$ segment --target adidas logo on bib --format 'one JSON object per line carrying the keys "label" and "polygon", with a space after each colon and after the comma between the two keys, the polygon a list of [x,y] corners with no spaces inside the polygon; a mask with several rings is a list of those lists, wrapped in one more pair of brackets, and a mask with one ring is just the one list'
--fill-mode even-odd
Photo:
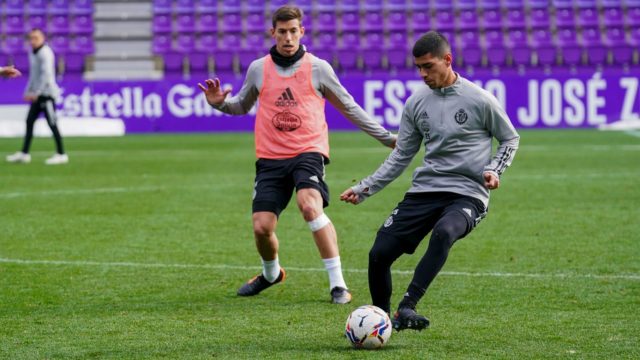
{"label": "adidas logo on bib", "polygon": [[297,106],[297,102],[294,97],[290,88],[288,86],[286,89],[277,100],[276,99],[275,105],[279,107],[295,107]]}

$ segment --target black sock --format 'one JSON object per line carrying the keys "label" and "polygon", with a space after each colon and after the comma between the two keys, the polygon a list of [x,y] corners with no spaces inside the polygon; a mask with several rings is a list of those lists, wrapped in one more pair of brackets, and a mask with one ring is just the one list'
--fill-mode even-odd
{"label": "black sock", "polygon": [[396,259],[403,253],[402,248],[397,239],[389,235],[379,232],[372,248],[369,254],[369,264],[368,271],[369,287],[373,305],[378,307],[390,314],[390,301],[392,290],[391,266]]}
{"label": "black sock", "polygon": [[404,305],[414,308],[423,296],[430,285],[444,265],[447,259],[449,252],[455,241],[464,236],[467,231],[468,222],[462,213],[455,212],[451,212],[440,219],[436,224],[432,232],[428,248],[425,254],[418,264],[414,273],[412,280],[402,301],[400,307]]}

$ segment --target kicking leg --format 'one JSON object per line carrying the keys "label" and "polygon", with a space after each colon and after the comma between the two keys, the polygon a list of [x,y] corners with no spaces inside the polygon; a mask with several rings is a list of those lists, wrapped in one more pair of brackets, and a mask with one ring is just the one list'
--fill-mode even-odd
{"label": "kicking leg", "polygon": [[369,253],[368,278],[370,291],[373,305],[379,307],[386,312],[390,314],[390,301],[392,293],[392,287],[391,266],[403,253],[402,246],[396,238],[388,234],[379,231],[372,247]]}

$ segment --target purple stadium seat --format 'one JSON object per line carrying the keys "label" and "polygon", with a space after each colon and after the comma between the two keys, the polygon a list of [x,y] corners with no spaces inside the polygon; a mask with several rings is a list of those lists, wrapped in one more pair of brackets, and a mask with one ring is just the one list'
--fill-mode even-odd
{"label": "purple stadium seat", "polygon": [[217,35],[214,33],[202,33],[197,39],[195,46],[197,52],[211,52],[217,49]]}
{"label": "purple stadium seat", "polygon": [[506,65],[507,59],[507,50],[504,41],[504,36],[500,30],[491,30],[485,32],[485,37],[484,48],[486,56],[487,61],[487,65],[491,67],[502,67]]}
{"label": "purple stadium seat", "polygon": [[622,9],[616,8],[609,8],[603,10],[603,23],[605,27],[622,27],[624,24],[624,19]]}
{"label": "purple stadium seat", "polygon": [[622,6],[622,2],[619,0],[601,0],[600,3],[602,7],[602,8],[606,9],[607,8],[621,8]]}
{"label": "purple stadium seat", "polygon": [[477,14],[475,9],[464,9],[460,10],[459,14],[456,18],[456,29],[460,31],[475,29],[477,30],[479,25],[478,18]]}
{"label": "purple stadium seat", "polygon": [[590,27],[597,27],[599,24],[599,17],[598,10],[593,8],[584,8],[578,10],[577,19],[577,23],[581,28]]}
{"label": "purple stadium seat", "polygon": [[22,53],[26,53],[26,40],[24,35],[13,35],[11,36],[7,35],[4,42],[2,44],[2,52],[7,54]]}
{"label": "purple stadium seat", "polygon": [[89,15],[93,13],[93,0],[72,0],[70,4],[70,11],[72,14],[85,15]]}
{"label": "purple stadium seat", "polygon": [[458,52],[463,60],[465,66],[478,67],[482,65],[482,53],[483,53],[478,36],[478,33],[475,31],[466,31],[462,33],[461,32]]}
{"label": "purple stadium seat", "polygon": [[393,44],[388,47],[385,50],[387,57],[388,65],[391,70],[398,71],[404,71],[408,70],[409,49],[405,46],[401,45],[393,45]]}
{"label": "purple stadium seat", "polygon": [[195,50],[195,38],[194,34],[188,33],[182,33],[177,36],[175,49],[179,52],[185,54],[189,54]]}
{"label": "purple stadium seat", "polygon": [[70,13],[69,0],[51,0],[50,3],[49,9],[48,9],[50,14],[59,15],[66,14]]}
{"label": "purple stadium seat", "polygon": [[329,32],[319,33],[316,37],[314,42],[315,44],[311,51],[314,55],[331,63],[333,62],[334,54],[333,48],[336,48],[337,41],[336,34]]}
{"label": "purple stadium seat", "polygon": [[49,28],[49,32],[52,34],[64,35],[69,33],[70,29],[69,19],[68,15],[55,15],[50,18]]}
{"label": "purple stadium seat", "polygon": [[384,50],[382,46],[377,44],[371,43],[365,43],[367,44],[360,49],[360,56],[361,56],[364,68],[369,71],[379,71],[383,69],[383,61]]}
{"label": "purple stadium seat", "polygon": [[399,32],[406,33],[407,22],[406,13],[403,11],[390,11],[386,18],[386,30],[393,32]]}
{"label": "purple stadium seat", "polygon": [[367,0],[369,1],[364,1],[364,10],[369,11],[382,11],[384,8],[383,4],[383,0]]}
{"label": "purple stadium seat", "polygon": [[635,49],[640,48],[640,27],[632,29],[629,32],[629,42]]}
{"label": "purple stadium seat", "polygon": [[45,14],[47,11],[49,1],[47,0],[30,0],[28,3],[27,8],[27,12],[31,15],[41,14]]}
{"label": "purple stadium seat", "polygon": [[11,56],[12,60],[12,64],[17,68],[24,73],[28,73],[30,65],[29,60],[28,54],[26,52],[23,52],[19,53],[12,53]]}
{"label": "purple stadium seat", "polygon": [[519,8],[512,9],[508,9],[506,14],[506,18],[504,22],[506,28],[512,30],[523,30],[526,28],[525,13],[523,9]]}
{"label": "purple stadium seat", "polygon": [[253,13],[248,13],[246,16],[246,25],[247,31],[252,32],[264,31],[272,26],[269,23],[267,27],[265,16],[263,12],[257,12]]}
{"label": "purple stadium seat", "polygon": [[431,29],[431,19],[428,9],[423,11],[413,11],[411,17],[411,26],[414,33],[421,34],[425,33]]}
{"label": "purple stadium seat", "polygon": [[547,8],[535,8],[531,10],[529,16],[529,25],[532,30],[538,29],[550,29],[550,17],[549,12]]}
{"label": "purple stadium seat", "polygon": [[525,6],[523,0],[503,0],[502,3],[503,3],[503,7],[509,10],[514,9],[524,10]]}
{"label": "purple stadium seat", "polygon": [[626,40],[625,36],[625,32],[623,28],[611,27],[613,28],[607,28],[606,33],[605,44],[612,54],[612,59],[613,63],[619,65],[630,64],[633,59],[633,48],[629,41]]}
{"label": "purple stadium seat", "polygon": [[435,18],[435,23],[434,25],[436,30],[441,31],[453,30],[454,26],[455,18],[453,9],[447,9],[443,8],[443,9],[436,11]]}
{"label": "purple stadium seat", "polygon": [[229,51],[229,49],[233,49],[240,48],[241,42],[241,38],[239,34],[235,33],[224,33],[222,40],[222,46],[219,51],[215,52],[213,57],[215,62],[216,71],[221,71],[225,72],[229,71],[233,71],[236,54],[235,52]]}
{"label": "purple stadium seat", "polygon": [[6,34],[12,35],[15,34],[25,34],[24,19],[24,15],[7,15],[4,22],[4,29],[2,30]]}
{"label": "purple stadium seat", "polygon": [[[562,9],[573,8],[573,5],[574,1],[572,0],[552,0],[551,2],[553,6],[556,10],[558,9]],[[544,7],[548,7],[549,6],[549,2],[548,1],[544,1],[545,4]]]}
{"label": "purple stadium seat", "polygon": [[359,33],[355,32],[344,32],[342,35],[342,42],[340,46],[336,49],[337,56],[341,70],[346,71],[352,71],[357,69],[358,65],[358,51],[353,51],[360,48],[360,37]]}
{"label": "purple stadium seat", "polygon": [[312,10],[312,5],[313,1],[311,0],[299,0],[295,2],[296,6],[302,10],[304,15],[310,14]]}
{"label": "purple stadium seat", "polygon": [[350,11],[348,12],[343,12],[341,16],[341,20],[342,28],[341,26],[342,31],[349,31],[351,32],[356,31],[356,32],[360,30],[360,17],[358,12],[354,11]]}
{"label": "purple stadium seat", "polygon": [[172,47],[172,38],[170,34],[155,34],[152,41],[152,52],[155,54],[164,54],[170,52]]}
{"label": "purple stadium seat", "polygon": [[4,13],[8,15],[21,15],[25,13],[24,5],[24,1],[22,0],[5,0],[5,2]]}
{"label": "purple stadium seat", "polygon": [[270,3],[270,13],[272,13],[276,11],[279,8],[283,6],[288,4],[289,0],[271,0]]}
{"label": "purple stadium seat", "polygon": [[582,30],[582,39],[581,43],[583,50],[587,56],[588,63],[592,65],[605,64],[607,57],[607,51],[601,37],[600,29],[596,28],[588,28]]}
{"label": "purple stadium seat", "polygon": [[252,62],[261,56],[263,56],[266,52],[265,42],[263,33],[251,33],[247,35],[243,48],[238,51],[238,60],[240,67],[242,71],[246,70]]}
{"label": "purple stadium seat", "polygon": [[183,72],[183,67],[184,55],[180,53],[173,51],[168,51],[163,55],[164,63],[164,68],[165,72],[170,74],[174,74],[178,73],[179,74]]}
{"label": "purple stadium seat", "polygon": [[154,34],[161,33],[170,33],[172,30],[172,14],[157,14],[153,17],[152,24],[152,30]]}
{"label": "purple stadium seat", "polygon": [[[549,0],[529,0],[528,3],[530,9],[538,9],[543,8],[547,9],[550,7],[550,3]],[[568,0],[570,1],[572,0]]]}
{"label": "purple stadium seat", "polygon": [[69,53],[65,54],[64,58],[65,70],[65,74],[78,74],[84,72],[84,56],[81,54],[69,52]]}
{"label": "purple stadium seat", "polygon": [[222,13],[226,15],[230,13],[240,13],[241,11],[242,0],[226,0],[222,2]]}
{"label": "purple stadium seat", "polygon": [[335,11],[336,7],[336,0],[316,0],[315,3],[315,9],[319,12],[331,12]]}
{"label": "purple stadium seat", "polygon": [[322,11],[316,15],[315,20],[316,18],[316,31],[323,32],[336,32],[336,17],[335,12],[331,11]]}
{"label": "purple stadium seat", "polygon": [[518,66],[527,66],[531,64],[531,58],[532,52],[530,46],[528,45],[527,34],[524,30],[514,30],[509,32],[509,38],[507,43],[507,47],[511,55],[513,65]]}
{"label": "purple stadium seat", "polygon": [[42,14],[37,14],[33,15],[30,15],[28,19],[28,26],[31,30],[36,28],[40,29],[46,33],[48,32],[47,21],[46,15]]}
{"label": "purple stadium seat", "polygon": [[75,34],[79,33],[82,34],[93,33],[94,29],[94,23],[90,14],[76,14],[72,18],[70,26],[71,32]]}
{"label": "purple stadium seat", "polygon": [[194,0],[176,0],[174,10],[176,12],[179,14],[193,14],[195,11]]}
{"label": "purple stadium seat", "polygon": [[407,0],[387,0],[386,7],[386,9],[393,11],[406,11],[407,7]]}
{"label": "purple stadium seat", "polygon": [[51,46],[51,47],[55,54],[58,54],[63,55],[69,52],[70,51],[70,47],[69,38],[66,36],[56,36],[55,37],[51,37],[48,41]]}
{"label": "purple stadium seat", "polygon": [[457,0],[457,8],[461,10],[475,10],[477,7],[476,0]]}
{"label": "purple stadium seat", "polygon": [[579,8],[597,8],[597,0],[576,0],[575,3],[576,7]]}
{"label": "purple stadium seat", "polygon": [[378,32],[383,30],[384,18],[382,11],[367,11],[364,16],[364,28],[365,32]]}
{"label": "purple stadium seat", "polygon": [[582,53],[581,48],[578,43],[576,33],[574,29],[570,29],[566,28],[561,30],[557,32],[556,46],[561,56],[563,64],[571,66],[576,66],[581,64],[582,57]]}
{"label": "purple stadium seat", "polygon": [[545,66],[552,66],[556,64],[556,55],[557,57],[556,49],[554,45],[551,33],[549,29],[538,29],[532,32],[532,40],[531,44],[535,50],[538,58],[538,65]]}
{"label": "purple stadium seat", "polygon": [[189,69],[191,76],[203,76],[199,74],[205,74],[209,72],[209,57],[207,52],[202,52],[194,51],[186,57],[189,65]]}
{"label": "purple stadium seat", "polygon": [[238,33],[242,32],[242,15],[239,13],[227,13],[223,18],[222,28],[225,32],[229,32]]}
{"label": "purple stadium seat", "polygon": [[257,13],[259,12],[264,13],[265,9],[265,2],[262,0],[246,0],[244,4],[244,10],[250,13]]}
{"label": "purple stadium seat", "polygon": [[181,33],[191,33],[195,31],[195,15],[192,13],[181,13],[176,16],[176,30]]}
{"label": "purple stadium seat", "polygon": [[573,8],[557,8],[556,11],[556,29],[572,28],[572,29],[576,27],[575,14]]}
{"label": "purple stadium seat", "polygon": [[452,0],[446,0],[442,1],[434,1],[433,7],[436,9],[436,12],[443,10],[453,11],[454,9],[454,1]]}
{"label": "purple stadium seat", "polygon": [[358,12],[360,9],[360,1],[358,0],[341,0],[338,6],[338,9],[342,12]]}
{"label": "purple stadium seat", "polygon": [[625,21],[625,25],[631,28],[631,29],[640,27],[640,5],[639,7],[629,8],[627,8]]}
{"label": "purple stadium seat", "polygon": [[217,12],[217,0],[200,0],[196,2],[196,12],[200,14],[216,14]]}
{"label": "purple stadium seat", "polygon": [[503,27],[502,19],[502,15],[500,9],[485,9],[482,14],[480,18],[480,26],[486,30],[497,30]]}
{"label": "purple stadium seat", "polygon": [[172,12],[172,0],[153,0],[152,8],[154,14],[168,14]]}
{"label": "purple stadium seat", "polygon": [[485,10],[489,9],[494,10],[500,9],[500,0],[480,0],[479,2],[479,6],[480,8]]}
{"label": "purple stadium seat", "polygon": [[93,36],[89,35],[76,34],[71,44],[71,51],[75,53],[87,54],[91,54],[95,53],[95,46],[93,40]]}
{"label": "purple stadium seat", "polygon": [[430,6],[429,1],[419,0],[410,0],[411,4],[410,5],[410,9],[413,11],[426,11],[430,9]]}

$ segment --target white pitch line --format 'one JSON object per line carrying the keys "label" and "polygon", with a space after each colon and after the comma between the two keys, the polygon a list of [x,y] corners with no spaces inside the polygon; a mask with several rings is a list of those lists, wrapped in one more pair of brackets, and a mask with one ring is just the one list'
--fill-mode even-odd
{"label": "white pitch line", "polygon": [[[261,270],[261,266],[251,266],[220,264],[181,264],[159,263],[114,262],[80,261],[54,260],[34,260],[20,259],[0,258],[0,263],[24,265],[44,265],[77,266],[116,267],[153,268],[201,269],[257,270]],[[491,277],[514,278],[537,278],[586,279],[617,280],[640,280],[640,274],[612,274],[608,275],[594,274],[556,273],[516,273],[494,272],[472,272],[442,271],[441,275],[449,276],[472,277]],[[326,270],[322,268],[292,267],[286,267],[288,271],[310,272],[325,272]],[[346,268],[342,271],[350,273],[366,273],[368,269]],[[409,271],[405,270],[393,270],[392,273],[400,275],[413,275],[413,270]]]}
{"label": "white pitch line", "polygon": [[67,195],[85,194],[108,193],[140,192],[147,191],[155,191],[165,189],[162,187],[116,187],[112,188],[105,188],[83,189],[74,189],[33,192],[28,191],[24,192],[0,193],[0,198],[14,198],[26,196],[34,196]]}

